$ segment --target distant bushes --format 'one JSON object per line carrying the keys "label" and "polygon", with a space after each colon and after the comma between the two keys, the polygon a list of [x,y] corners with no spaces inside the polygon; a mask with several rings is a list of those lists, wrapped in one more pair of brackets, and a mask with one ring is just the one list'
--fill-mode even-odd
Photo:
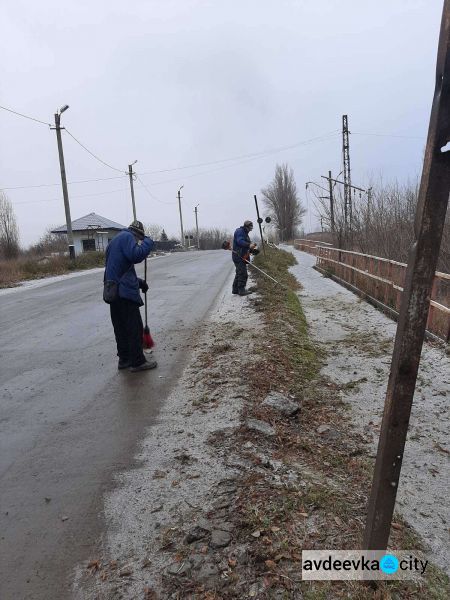
{"label": "distant bushes", "polygon": [[82,254],[73,261],[67,256],[62,255],[39,258],[22,257],[14,260],[0,260],[0,288],[16,286],[20,281],[35,279],[54,275],[58,275],[73,271],[87,269],[104,266],[104,252],[86,252]]}

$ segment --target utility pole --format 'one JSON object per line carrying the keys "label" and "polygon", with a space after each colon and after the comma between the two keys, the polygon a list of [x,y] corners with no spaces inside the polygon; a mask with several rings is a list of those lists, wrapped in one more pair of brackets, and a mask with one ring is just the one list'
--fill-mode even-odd
{"label": "utility pole", "polygon": [[198,222],[198,213],[197,209],[199,205],[196,205],[194,209],[195,214],[196,228],[197,246],[198,249],[200,249],[199,233]]}
{"label": "utility pole", "polygon": [[129,173],[130,184],[132,203],[133,216],[133,220],[135,221],[137,220],[136,213],[135,199],[133,181],[133,165],[136,164],[137,160],[133,162],[133,163],[128,165]]}
{"label": "utility pole", "polygon": [[185,244],[184,238],[183,223],[182,219],[181,200],[181,193],[180,195],[181,190],[184,186],[183,184],[179,189],[177,193],[179,208],[180,221],[181,237],[181,243],[184,248]]}
{"label": "utility pole", "polygon": [[264,256],[266,255],[265,250],[264,241],[261,224],[264,220],[260,217],[259,208],[256,195],[254,195],[255,205],[256,206],[257,220],[259,226],[261,241],[261,245],[263,250]]}
{"label": "utility pole", "polygon": [[414,226],[414,241],[410,251],[398,321],[396,336],[382,422],[364,537],[363,548],[369,550],[385,550],[389,539],[413,399],[429,309],[432,286],[438,259],[450,190],[450,151],[444,149],[450,139],[450,0],[444,0],[437,58],[435,86]]}
{"label": "utility pole", "polygon": [[334,209],[333,187],[332,182],[332,174],[330,170],[329,172],[328,178],[329,186],[329,191],[330,213],[330,219],[331,231],[334,235],[335,230]]}
{"label": "utility pole", "polygon": [[62,142],[61,131],[60,121],[61,114],[70,107],[65,105],[54,115],[55,119],[55,126],[54,128],[56,132],[59,157],[61,176],[66,222],[69,251],[70,259],[75,259],[75,252],[71,218],[67,183],[64,158]]}
{"label": "utility pole", "polygon": [[351,185],[350,162],[349,142],[348,119],[348,115],[343,115],[342,120],[343,155],[343,167],[344,189],[344,211],[345,233],[347,238],[347,232],[351,231],[352,225],[352,204],[351,191],[352,189]]}

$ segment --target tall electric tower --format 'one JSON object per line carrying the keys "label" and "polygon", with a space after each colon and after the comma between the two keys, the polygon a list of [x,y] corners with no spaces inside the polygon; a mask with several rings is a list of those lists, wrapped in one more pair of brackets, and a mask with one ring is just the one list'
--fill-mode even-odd
{"label": "tall electric tower", "polygon": [[351,232],[352,224],[352,207],[351,186],[350,163],[349,141],[348,120],[348,116],[343,114],[342,121],[343,154],[343,168],[344,190],[344,210],[345,232],[346,236],[350,230]]}

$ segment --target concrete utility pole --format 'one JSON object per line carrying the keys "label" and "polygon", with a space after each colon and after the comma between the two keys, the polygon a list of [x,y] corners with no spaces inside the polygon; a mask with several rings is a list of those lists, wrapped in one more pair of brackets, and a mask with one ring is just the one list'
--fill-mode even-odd
{"label": "concrete utility pole", "polygon": [[351,231],[352,227],[352,203],[351,192],[352,188],[351,183],[349,140],[348,119],[348,115],[343,115],[342,120],[343,155],[343,167],[344,189],[344,211],[345,233],[347,237],[347,231]]}
{"label": "concrete utility pole", "polygon": [[429,308],[433,280],[437,264],[450,191],[450,153],[448,146],[450,139],[450,0],[444,0],[436,69],[436,80],[415,220],[415,240],[410,251],[398,321],[396,336],[382,422],[363,544],[365,550],[385,550],[388,543],[413,399]]}
{"label": "concrete utility pole", "polygon": [[70,107],[68,105],[64,105],[55,115],[55,128],[57,139],[58,149],[60,166],[62,186],[64,202],[66,221],[67,232],[69,251],[69,255],[71,259],[75,259],[75,252],[71,218],[67,183],[61,134],[61,129],[60,122],[61,114]]}
{"label": "concrete utility pole", "polygon": [[199,205],[196,205],[194,209],[195,214],[196,228],[197,246],[198,249],[200,249],[199,233],[198,222],[198,213],[197,209]]}
{"label": "concrete utility pole", "polygon": [[130,184],[132,203],[133,216],[133,220],[136,221],[137,219],[136,214],[135,197],[134,193],[133,176],[133,165],[136,164],[137,160],[136,159],[133,163],[128,165],[129,173]]}
{"label": "concrete utility pole", "polygon": [[178,198],[179,210],[180,219],[181,239],[181,243],[184,248],[185,244],[184,237],[183,222],[182,218],[181,201],[181,195],[180,193],[184,186],[183,184],[179,189],[177,193]]}
{"label": "concrete utility pole", "polygon": [[332,181],[332,174],[330,170],[329,172],[328,178],[329,186],[329,191],[330,213],[330,220],[331,232],[334,233],[335,231],[334,208],[333,188]]}

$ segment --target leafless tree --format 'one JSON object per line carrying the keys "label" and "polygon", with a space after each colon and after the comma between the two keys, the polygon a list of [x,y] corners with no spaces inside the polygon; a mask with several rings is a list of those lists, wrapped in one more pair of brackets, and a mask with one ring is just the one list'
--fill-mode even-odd
{"label": "leafless tree", "polygon": [[[403,184],[397,182],[385,183],[381,181],[372,185],[371,194],[360,193],[352,194],[352,213],[351,234],[345,236],[344,203],[341,190],[336,190],[334,196],[335,230],[338,246],[356,251],[392,259],[401,262],[407,262],[410,249],[414,241],[414,224],[418,194],[418,181],[410,181]],[[442,241],[438,269],[445,272],[450,272],[450,215],[447,214]],[[330,217],[328,201],[318,197],[317,202],[320,214],[326,227],[330,230]]]}
{"label": "leafless tree", "polygon": [[6,259],[12,259],[17,257],[19,253],[19,231],[14,211],[11,203],[4,192],[0,192],[0,254]]}
{"label": "leafless tree", "polygon": [[272,221],[278,232],[281,241],[294,238],[297,227],[301,225],[302,218],[306,211],[299,200],[293,170],[286,164],[276,165],[274,180],[267,187],[261,190],[265,206],[271,212]]}
{"label": "leafless tree", "polygon": [[148,223],[150,224],[144,224],[145,234],[155,241],[160,239],[160,237],[163,231],[163,227],[160,225],[152,223]]}
{"label": "leafless tree", "polygon": [[[211,229],[199,228],[199,235],[200,249],[203,250],[220,249],[224,241],[228,240],[232,237],[228,231],[218,228],[209,228]],[[194,237],[190,241],[190,246],[196,246],[196,229],[192,229],[185,232],[186,235],[191,235]]]}
{"label": "leafless tree", "polygon": [[55,229],[56,226],[51,226],[46,229],[44,233],[38,241],[29,247],[26,253],[30,255],[36,255],[40,256],[52,253],[63,253],[67,251],[67,235],[57,234],[52,233],[52,229]]}

